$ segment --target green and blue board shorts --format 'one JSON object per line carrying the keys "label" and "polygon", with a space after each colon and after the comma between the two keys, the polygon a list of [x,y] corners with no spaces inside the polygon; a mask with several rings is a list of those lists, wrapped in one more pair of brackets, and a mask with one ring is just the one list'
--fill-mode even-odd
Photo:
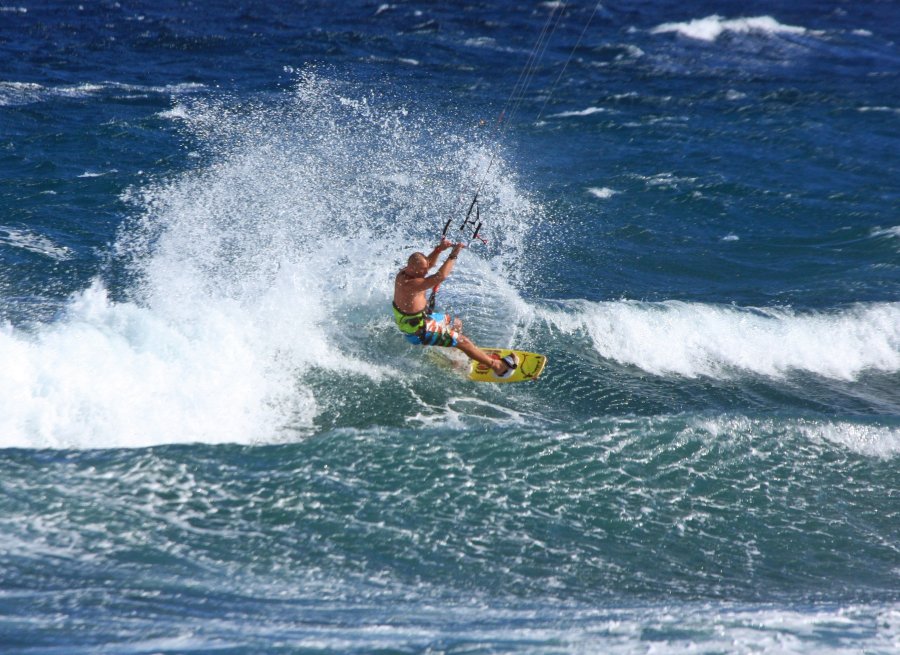
{"label": "green and blue board shorts", "polygon": [[438,346],[445,347],[452,347],[457,346],[459,334],[448,325],[446,316],[442,313],[428,313],[424,310],[413,314],[404,313],[393,303],[394,320],[398,328],[406,337],[409,342],[416,345]]}

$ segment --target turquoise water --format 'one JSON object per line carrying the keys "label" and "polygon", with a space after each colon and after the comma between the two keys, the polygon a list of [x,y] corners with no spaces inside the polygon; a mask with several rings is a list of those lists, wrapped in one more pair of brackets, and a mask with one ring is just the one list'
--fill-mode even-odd
{"label": "turquoise water", "polygon": [[[572,652],[657,653],[891,653],[900,649],[900,511],[894,479],[900,444],[900,238],[897,151],[900,144],[900,16],[892,3],[602,3],[346,4],[338,14],[326,2],[273,6],[22,3],[0,9],[0,44],[8,65],[0,78],[0,583],[0,651],[29,653]],[[520,385],[473,385],[446,356],[412,347],[396,333],[388,310],[393,273],[411,251],[429,249],[449,216],[461,221],[473,190],[480,186],[486,243],[466,249],[438,298],[477,343],[546,352],[550,363],[539,382]],[[543,28],[552,33],[519,105],[496,123]]]}

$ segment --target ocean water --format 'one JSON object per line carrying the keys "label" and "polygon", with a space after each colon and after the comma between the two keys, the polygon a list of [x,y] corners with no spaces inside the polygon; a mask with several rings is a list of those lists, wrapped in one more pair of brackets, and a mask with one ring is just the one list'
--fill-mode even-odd
{"label": "ocean water", "polygon": [[[900,5],[888,0],[680,3],[668,0],[279,3],[18,0],[0,7],[0,653],[900,653],[900,132]],[[453,359],[408,345],[395,331],[389,311],[392,275],[409,253],[435,244],[447,218],[460,222],[477,187],[486,240],[464,251],[438,298],[478,344],[537,350],[550,358],[542,379],[522,386],[469,384]]]}

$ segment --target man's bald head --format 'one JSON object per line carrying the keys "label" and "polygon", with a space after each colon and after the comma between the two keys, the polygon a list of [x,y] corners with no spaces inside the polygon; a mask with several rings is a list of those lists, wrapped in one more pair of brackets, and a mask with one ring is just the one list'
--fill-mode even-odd
{"label": "man's bald head", "polygon": [[413,277],[424,277],[428,271],[428,261],[425,255],[420,252],[414,252],[408,259],[406,270],[407,274]]}

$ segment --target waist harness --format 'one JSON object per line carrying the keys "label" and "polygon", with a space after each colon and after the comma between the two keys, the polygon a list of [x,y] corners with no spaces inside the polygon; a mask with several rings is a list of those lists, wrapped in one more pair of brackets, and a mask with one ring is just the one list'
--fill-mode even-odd
{"label": "waist harness", "polygon": [[425,310],[410,314],[402,312],[394,302],[392,305],[395,323],[400,331],[406,334],[416,335],[424,331],[426,322],[426,314]]}

